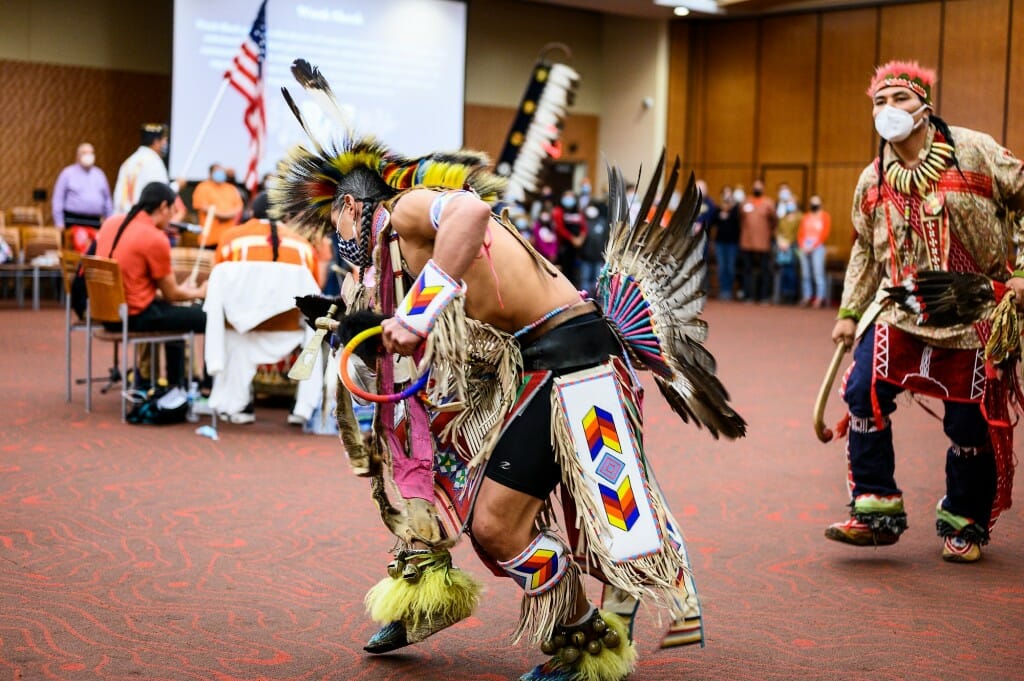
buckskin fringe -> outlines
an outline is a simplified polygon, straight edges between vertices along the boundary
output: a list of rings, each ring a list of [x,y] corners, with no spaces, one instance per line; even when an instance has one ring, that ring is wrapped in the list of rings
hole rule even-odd
[[[599,566],[608,582],[637,599],[649,594],[657,604],[669,611],[674,618],[681,619],[685,617],[684,607],[677,598],[676,576],[687,567],[684,558],[668,539],[665,510],[656,495],[649,496],[662,536],[661,548],[657,553],[625,562],[615,562],[603,540],[599,518],[603,515],[585,485],[583,469],[578,460],[575,445],[556,391],[551,394],[552,414],[552,439],[556,460],[562,471],[562,482],[578,506],[578,516],[585,542],[585,553],[588,561]]]

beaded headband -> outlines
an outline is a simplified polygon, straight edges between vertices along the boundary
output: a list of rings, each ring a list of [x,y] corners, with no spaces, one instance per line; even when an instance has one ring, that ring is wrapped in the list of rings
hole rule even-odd
[[[902,61],[891,61],[886,64],[877,68],[866,94],[872,98],[880,89],[887,87],[901,87],[908,88],[920,97],[924,104],[932,106],[931,91],[937,79],[934,71],[922,67],[915,61],[908,62]]]

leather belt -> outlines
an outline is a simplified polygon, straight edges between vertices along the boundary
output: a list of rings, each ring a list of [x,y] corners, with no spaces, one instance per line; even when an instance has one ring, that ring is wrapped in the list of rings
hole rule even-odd
[[[561,325],[529,344],[524,345],[522,351],[523,368],[528,371],[547,370],[561,373],[574,369],[597,365],[608,360],[609,356],[622,354],[622,349],[619,340],[614,334],[605,318],[595,315],[580,321]]]
[[[566,322],[577,317],[591,313],[595,313],[599,311],[597,304],[591,300],[578,303],[552,316],[523,336],[519,339],[521,344],[526,345],[537,339]]]

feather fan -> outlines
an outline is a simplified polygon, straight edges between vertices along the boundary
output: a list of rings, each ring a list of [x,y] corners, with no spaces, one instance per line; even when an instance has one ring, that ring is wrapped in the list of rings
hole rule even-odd
[[[917,325],[942,327],[972,323],[982,318],[990,306],[1000,298],[1005,286],[979,273],[921,270],[907,276],[898,285],[886,287],[887,299],[904,311],[917,315]],[[1000,289],[1000,295],[996,291],[997,285]]]
[[[707,336],[707,325],[700,317],[707,299],[702,287],[706,266],[704,258],[705,232],[693,230],[702,199],[692,174],[683,185],[678,205],[669,217],[669,204],[680,182],[680,161],[676,159],[664,183],[665,156],[663,152],[634,221],[631,225],[623,175],[618,168],[609,168],[609,215],[611,231],[605,255],[606,264],[598,280],[597,295],[605,314],[617,330],[636,363],[652,371],[660,391],[677,414],[707,428],[713,437],[737,438],[745,435],[746,422],[729,404],[729,394],[716,376],[715,358],[702,346]]]

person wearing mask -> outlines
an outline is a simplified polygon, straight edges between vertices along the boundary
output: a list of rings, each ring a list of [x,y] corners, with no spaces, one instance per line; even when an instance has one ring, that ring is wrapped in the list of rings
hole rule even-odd
[[[718,296],[720,300],[733,300],[735,285],[735,271],[738,253],[738,245],[740,232],[739,215],[739,202],[745,200],[742,189],[738,187],[735,191],[727,185],[722,188],[721,203],[713,218],[714,244],[718,283]]]
[[[848,465],[844,471],[850,494],[850,518],[826,528],[827,539],[858,546],[894,545],[908,526],[902,491],[895,482],[895,454],[891,420],[897,396],[905,390],[943,401],[942,427],[950,442],[945,454],[945,491],[935,510],[942,560],[960,563],[978,562],[1000,512],[1010,507],[1014,466],[1011,376],[1017,372],[1012,345],[1016,332],[1003,342],[996,333],[997,324],[1011,320],[1024,300],[1024,256],[1010,244],[1024,240],[1018,226],[1006,225],[1005,215],[1024,210],[1024,163],[984,132],[949,125],[934,113],[935,72],[914,62],[890,62],[876,69],[868,89],[875,129],[881,137],[877,158],[863,170],[854,193],[852,216],[856,238],[846,272],[841,305],[831,339],[848,348],[858,339],[842,393],[848,407]],[[917,299],[928,291],[917,287],[919,277],[937,279],[942,296],[957,296],[957,281],[979,280],[989,299],[963,307],[955,303],[946,309]],[[879,307],[872,304],[881,289],[898,304]]]
[[[220,163],[213,163],[209,170],[209,178],[199,183],[194,190],[192,197],[192,207],[196,211],[198,220],[204,227],[204,234],[199,238],[203,247],[215,249],[218,245],[223,231],[238,224],[244,205],[243,199],[236,186],[230,182],[226,169]],[[205,231],[209,211],[213,212],[208,233]]]
[[[580,289],[587,292],[591,297],[595,297],[597,280],[604,262],[604,253],[610,233],[607,212],[607,205],[604,203],[590,202],[584,210],[584,216],[587,222],[587,233],[579,252]]]
[[[772,242],[778,219],[774,202],[764,196],[764,183],[759,179],[752,184],[752,196],[747,198],[740,206],[740,232],[739,247],[743,273],[744,297],[747,302],[758,302],[771,300],[773,272],[772,265]]]
[[[172,267],[170,243],[165,232],[169,227],[173,215],[176,193],[167,183],[151,182],[142,189],[139,200],[126,215],[115,215],[105,220],[97,233],[95,255],[115,259],[120,266],[125,297],[128,307],[128,328],[130,332],[145,331],[191,331],[203,334],[207,317],[199,304],[181,305],[176,303],[190,303],[206,296],[206,282],[199,286],[177,283]],[[165,343],[167,381],[170,386],[184,386],[184,342]],[[120,330],[120,324],[114,324],[109,330]]]
[[[563,273],[578,287],[580,286],[578,260],[578,252],[587,235],[587,224],[584,216],[580,209],[576,194],[571,190],[567,190],[561,195],[560,204],[552,210],[552,220],[558,240],[558,251],[556,264]]]
[[[139,201],[143,188],[154,181],[166,184],[170,182],[165,160],[168,151],[169,133],[167,125],[150,123],[142,126],[140,132],[140,145],[136,151],[123,162],[119,169],[113,196],[113,213],[125,214]]]
[[[71,244],[74,250],[83,253],[87,251],[103,219],[112,213],[112,199],[108,181],[102,170],[95,166],[96,159],[93,144],[83,143],[77,147],[75,163],[64,168],[58,176],[52,194],[52,215],[54,224],[58,227],[69,231]]]
[[[532,230],[531,243],[538,252],[541,255],[551,263],[556,263],[558,255],[558,238],[555,231],[550,211],[542,211],[538,216]]]
[[[702,179],[698,179],[695,184],[701,195],[701,201],[699,211],[694,224],[694,231],[703,231],[706,237],[704,244],[704,258],[707,262],[711,246],[711,238],[710,233],[718,207],[709,195],[706,182]],[[706,268],[702,286],[703,291],[709,291],[710,277],[709,268]]]
[[[801,274],[801,305],[822,308],[827,295],[826,264],[826,253],[825,244],[831,228],[831,218],[828,212],[823,210],[820,196],[814,195],[809,200],[809,211],[802,216],[797,237],[797,243]]]
[[[797,301],[799,293],[798,288],[799,284],[797,272],[797,251],[796,240],[802,213],[788,184],[782,183],[779,187],[776,212],[778,219],[775,241],[775,263],[778,269],[778,287],[776,294],[778,301],[792,303]]]

